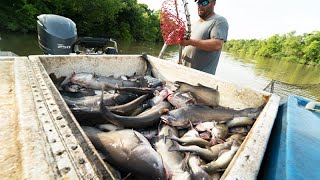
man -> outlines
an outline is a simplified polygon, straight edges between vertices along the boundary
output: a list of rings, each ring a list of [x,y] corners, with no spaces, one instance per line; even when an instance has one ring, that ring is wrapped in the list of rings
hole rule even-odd
[[[227,20],[223,17],[217,14],[215,14],[214,9],[217,0],[198,0],[198,14],[200,18],[199,20],[192,24],[191,35],[190,39],[183,39],[180,45],[185,47],[182,53],[183,64],[188,67],[189,67],[212,74],[215,74],[221,52],[222,47],[224,43],[227,39],[228,31],[228,24]]]

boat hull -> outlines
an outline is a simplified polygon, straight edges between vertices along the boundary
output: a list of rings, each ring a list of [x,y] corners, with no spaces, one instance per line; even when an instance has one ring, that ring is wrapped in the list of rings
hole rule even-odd
[[[302,97],[293,95],[288,97],[287,103],[281,106],[280,106],[278,115],[275,122],[266,154],[260,172],[261,179],[320,179],[320,172],[317,167],[320,161],[319,146],[320,148],[320,114],[309,110],[305,109],[306,104],[312,100]]]

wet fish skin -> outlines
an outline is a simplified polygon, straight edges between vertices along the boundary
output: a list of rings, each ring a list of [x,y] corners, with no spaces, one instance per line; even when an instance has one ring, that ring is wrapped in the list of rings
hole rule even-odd
[[[177,91],[180,92],[184,93],[186,92],[190,92],[191,94],[195,99],[198,104],[200,103],[201,104],[210,106],[214,107],[219,105],[220,97],[220,96],[219,92],[215,89],[198,84],[198,86],[195,86],[184,82],[178,81],[177,81],[173,83],[176,83],[174,84],[178,85]]]
[[[215,123],[215,124],[211,131],[212,138],[211,141],[212,144],[217,144],[219,140],[220,141],[224,141],[227,136],[229,132],[228,127],[224,124],[219,124]]]
[[[243,126],[249,126],[253,125],[254,121],[252,118],[246,117],[235,117],[235,118],[227,122],[226,123],[226,124],[229,128]]]
[[[100,107],[100,111],[103,118],[107,121],[113,124],[124,127],[131,128],[143,128],[150,127],[154,125],[158,124],[159,121],[163,110],[171,109],[171,105],[167,101],[163,101],[153,107],[149,110],[142,113],[137,116],[132,117],[116,115],[107,109],[102,100],[103,100],[103,92],[101,95]]]
[[[96,126],[99,130],[106,132],[121,130],[124,128],[111,124],[100,124]]]
[[[229,149],[231,146],[231,144],[225,143],[221,144],[217,144],[211,147],[210,147],[209,151],[210,150],[212,154],[216,157],[218,157],[219,153],[223,150],[225,149]]]
[[[189,172],[185,170],[182,163],[184,158],[182,153],[177,151],[168,151],[168,150],[173,143],[170,139],[165,139],[165,137],[169,135],[169,131],[173,134],[177,136],[178,134],[177,129],[174,127],[167,125],[163,124],[160,128],[158,136],[158,140],[156,141],[155,146],[156,151],[160,154],[167,167],[168,171],[171,176],[171,178],[169,179],[176,180],[190,180],[190,176]]]
[[[202,148],[198,146],[194,145],[182,146],[176,142],[174,141],[172,146],[167,150],[172,151],[189,152],[190,152],[194,153],[198,155],[203,159],[210,161],[217,159],[218,154],[216,155],[214,154],[209,150],[205,148]]]
[[[199,157],[194,155],[190,155],[189,159],[188,160],[188,164],[190,168],[192,173],[191,172],[192,179],[197,180],[195,179],[199,180],[197,179],[204,180],[212,180],[211,176],[201,168],[200,168],[199,164],[200,166],[200,161]]]
[[[102,89],[102,85],[104,85],[107,87],[117,86],[120,87],[139,87],[139,83],[134,82],[126,80],[118,79],[110,77],[100,76],[97,75],[93,73],[87,73],[83,72],[81,73],[73,73],[70,78],[70,81],[75,84],[78,84],[84,87],[95,89],[92,87],[98,87],[98,89]]]
[[[213,180],[220,180],[222,174],[223,173],[218,172],[214,173],[210,174],[210,175],[212,179]]]
[[[162,81],[160,81],[160,80],[149,75],[145,75],[147,76],[143,76],[140,80],[140,83],[141,87],[147,87],[154,88],[158,86],[162,86]]]
[[[237,133],[233,134],[229,137],[227,138],[225,144],[227,143],[231,145],[234,141],[234,140],[239,144],[241,144],[244,140],[246,137],[243,133]]]
[[[221,122],[231,120],[235,118],[235,117],[239,117],[258,116],[261,111],[261,109],[257,108],[249,108],[241,110],[236,110],[229,108],[222,107],[220,106],[212,108],[207,106],[197,105],[188,105],[190,106],[180,108],[170,111],[167,115],[163,115],[161,118],[163,121],[173,126],[185,127],[189,127],[190,122],[193,124],[198,124],[202,122],[208,122],[212,121]]]
[[[141,105],[147,98],[150,95],[143,95],[134,100],[125,104],[123,104],[121,105],[108,107],[108,108],[110,111],[115,113],[119,115],[129,115],[135,110],[137,106]]]
[[[175,94],[170,94],[167,98],[170,103],[175,107],[178,108],[185,107],[192,104],[195,104],[195,100],[190,97],[187,97],[183,95],[180,93],[173,93]]]
[[[235,127],[229,128],[229,132],[232,133],[242,133],[247,134],[249,131],[247,127],[239,126],[237,127]]]
[[[203,122],[196,125],[195,128],[197,131],[202,131],[200,132],[206,131],[210,131],[210,133],[213,127],[214,127],[216,123],[215,121],[210,121],[212,122]]]
[[[183,143],[183,145],[196,145],[202,147],[211,147],[212,145],[211,143],[203,139],[198,136],[199,137],[188,137],[184,136],[180,138],[179,138],[176,136],[171,132],[169,132],[169,135],[164,138],[169,139],[176,141],[180,143]]]
[[[219,155],[218,159],[207,164],[201,166],[201,168],[207,172],[208,173],[212,173],[216,172],[220,169],[224,169],[227,168],[227,167],[233,158],[239,148],[239,145],[235,143],[235,144],[232,145],[230,150],[224,153],[220,156]]]
[[[70,82],[67,83],[62,85],[61,84],[61,88],[63,91],[70,92],[74,92],[72,93],[79,92],[81,88],[80,85],[74,84]]]
[[[87,127],[83,126],[83,129],[97,150],[101,151],[101,152],[109,157],[108,161],[116,167],[118,167],[127,172],[133,173],[148,179],[163,180],[167,179],[164,166],[162,159],[159,155],[151,146],[147,139],[137,131],[127,129],[123,130],[108,132],[103,132],[95,128],[91,127]]]
[[[62,96],[66,103],[71,109],[71,110],[78,111],[87,111],[85,112],[92,111],[98,105],[101,98],[101,95],[90,96],[78,97],[72,97],[62,94]],[[103,99],[104,104],[107,106],[117,106],[115,105],[127,103],[137,98],[137,95],[131,94],[132,93],[119,94],[115,94],[105,93]]]
[[[120,84],[112,82],[114,81],[113,77],[111,80],[99,78],[94,74],[90,73],[81,73],[75,74],[75,73],[70,77],[70,81],[75,84],[81,85],[83,87],[89,88],[97,90],[106,89],[112,89],[116,90],[120,92],[129,92],[141,95],[146,94],[151,94],[153,93],[155,89],[153,88],[139,88],[139,85],[133,85],[131,81],[123,81],[122,79]]]

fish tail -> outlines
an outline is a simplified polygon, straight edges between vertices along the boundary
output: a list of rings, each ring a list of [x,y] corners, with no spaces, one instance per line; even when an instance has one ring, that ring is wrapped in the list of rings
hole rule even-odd
[[[182,169],[186,171],[188,170],[188,164],[191,154],[190,152],[186,152],[185,154],[185,158],[181,161],[179,165],[181,168]]]
[[[166,140],[169,139],[176,141],[178,141],[179,143],[180,139],[174,135],[172,129],[170,129],[168,130],[168,134],[169,135],[165,136],[165,142],[166,144]]]
[[[168,149],[168,151],[180,151],[180,144],[179,146],[178,142],[174,141],[171,142],[173,143]]]

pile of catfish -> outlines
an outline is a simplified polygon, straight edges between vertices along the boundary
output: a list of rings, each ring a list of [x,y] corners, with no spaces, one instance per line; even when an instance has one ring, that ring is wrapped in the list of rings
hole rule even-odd
[[[162,81],[149,75],[141,75],[113,77],[105,77],[92,73],[73,73],[70,78],[56,84],[63,98],[81,125],[83,129],[110,169],[114,179],[174,179],[178,180],[219,179],[231,161],[264,106],[257,108],[250,108],[238,110],[219,106],[220,93],[218,89],[207,87],[200,84],[192,85],[185,82],[178,82]],[[51,78],[57,83],[55,76],[51,73]]]

